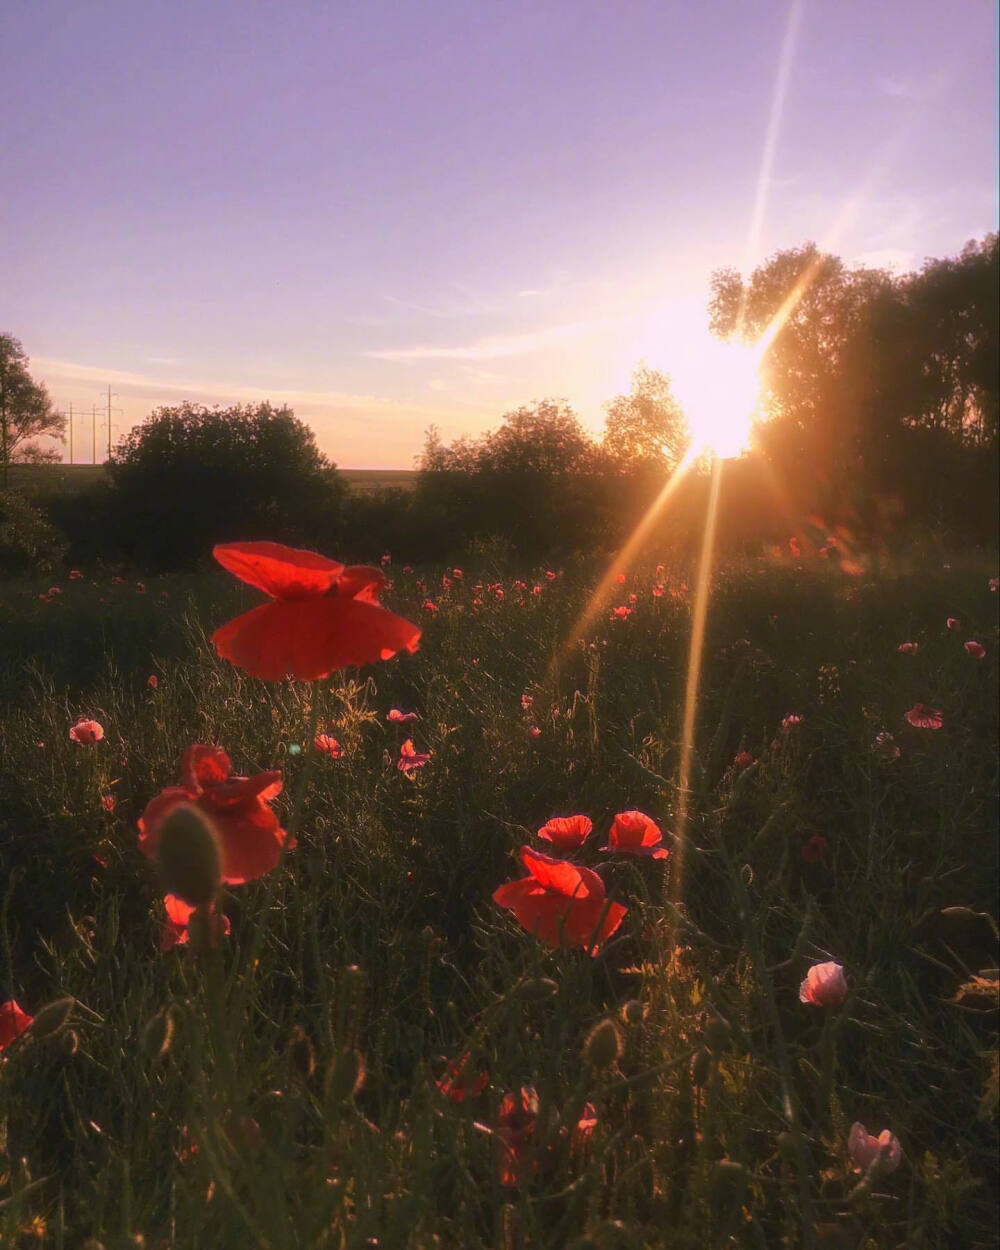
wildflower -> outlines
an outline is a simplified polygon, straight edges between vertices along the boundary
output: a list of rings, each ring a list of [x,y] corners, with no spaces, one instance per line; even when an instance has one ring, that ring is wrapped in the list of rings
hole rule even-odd
[[[898,645],[897,650],[899,654],[911,655],[917,653],[919,645],[917,642],[907,641]]]
[[[397,765],[398,770],[405,773],[409,773],[430,761],[431,753],[417,752],[411,739],[406,739],[400,749],[400,755]]]
[[[882,731],[877,734],[871,749],[882,758],[891,761],[899,758],[901,753],[899,747],[895,742],[893,735],[887,731]]]
[[[946,627],[949,631],[956,632],[961,629],[961,622],[958,618],[948,617],[946,621]]]
[[[380,564],[382,567],[386,567],[391,564],[391,554],[388,552],[384,552],[380,559]]]
[[[4,1049],[29,1028],[34,1018],[23,1011],[16,1001],[12,999],[0,1004],[0,1052]]]
[[[902,1150],[899,1140],[887,1129],[881,1131],[877,1137],[870,1135],[862,1124],[855,1122],[850,1129],[847,1145],[847,1155],[856,1170],[867,1172],[875,1163],[881,1173],[891,1173],[897,1169],[902,1159]]]
[[[551,570],[545,570],[545,578],[551,581],[556,579],[557,573]]]
[[[139,847],[150,859],[156,856],[161,825],[168,814],[181,803],[192,803],[208,817],[218,834],[221,853],[221,881],[234,885],[263,876],[277,865],[286,835],[269,804],[282,790],[281,770],[271,770],[252,777],[231,776],[232,763],[225,751],[218,747],[196,744],[186,750],[181,762],[181,784],[165,789],[148,803],[139,823]]]
[[[104,738],[104,730],[101,724],[95,720],[81,719],[69,729],[69,738],[81,745],[92,745]]]
[[[537,831],[539,837],[552,843],[558,851],[563,852],[580,847],[592,830],[592,821],[583,814],[567,817],[553,817]]]
[[[525,735],[528,740],[533,741],[539,739],[541,736],[542,730],[536,725],[530,725],[525,731]]]
[[[524,710],[528,710],[533,706],[534,698],[530,693],[524,692],[521,697],[521,705]]]
[[[160,950],[166,951],[189,943],[189,925],[196,909],[174,894],[167,894],[164,898],[166,916],[160,938]],[[215,912],[214,905],[209,905],[208,910],[210,941],[214,946],[221,936],[228,936],[231,930],[229,918]]]
[[[487,1087],[489,1076],[487,1070],[480,1070],[473,1075],[472,1055],[466,1051],[459,1060],[449,1066],[443,1076],[436,1080],[435,1084],[443,1094],[454,1102],[461,1103],[468,1097],[479,1096]]]
[[[755,763],[756,759],[747,750],[741,750],[734,758],[733,762],[734,766],[741,769],[745,769]]]
[[[464,577],[464,571],[460,568],[457,567],[452,569],[452,577],[456,580],[461,581]]]
[[[511,910],[522,927],[552,948],[566,945],[586,947],[596,956],[600,947],[618,928],[627,911],[623,905],[608,902],[603,880],[592,870],[536,852],[530,846],[522,846],[520,854],[530,876],[500,886],[492,896],[496,904]]]
[[[979,661],[984,658],[986,654],[985,648],[977,641],[973,640],[965,641],[964,647],[968,654]]]
[[[626,583],[626,575],[620,572],[616,574],[615,579],[618,585],[623,585]]]
[[[913,726],[919,728],[937,730],[943,727],[943,717],[940,711],[918,701],[914,706],[905,713],[905,719]]]
[[[793,536],[789,539],[788,543],[789,551],[794,558],[799,558],[801,555],[801,549],[797,538]]]
[[[847,995],[848,989],[842,966],[835,962],[831,961],[812,965],[800,986],[799,998],[801,1002],[820,1007],[835,1007],[843,1003]]]
[[[500,1183],[506,1187],[514,1187],[522,1182],[528,1161],[527,1156],[531,1140],[535,1131],[539,1108],[538,1096],[533,1087],[522,1086],[516,1095],[509,1092],[504,1094],[497,1115],[497,1127],[491,1132],[501,1146],[500,1169]],[[531,1173],[537,1171],[538,1161],[532,1160]]]
[[[135,592],[137,594],[146,594],[146,587],[144,583],[140,581],[136,581]]]
[[[421,605],[422,610],[431,614],[436,614],[439,610],[438,606],[432,599],[426,598]]]
[[[532,587],[532,596],[540,596],[542,593],[542,588],[540,584],[534,584]]]
[[[314,749],[319,753],[328,755],[332,759],[340,759],[344,754],[344,750],[340,743],[333,737],[324,733],[319,733],[314,738]]]
[[[68,579],[71,580],[80,580],[83,576],[82,572],[76,569],[69,570]]]
[[[158,678],[155,674],[151,674],[147,679],[146,683],[149,688],[154,690],[158,688]]]
[[[385,579],[380,570],[363,566],[348,567],[315,553],[266,542],[218,544],[213,550],[216,559],[231,573],[268,594],[273,600],[236,618],[215,631],[211,638],[219,655],[262,680],[313,680],[325,677],[337,669],[389,659],[401,650],[416,651],[421,629],[381,607],[377,597]]]
[[[665,570],[665,566],[662,562],[656,565],[655,573],[656,581],[661,584],[663,582]]]
[[[801,855],[804,862],[811,863],[822,862],[828,849],[827,839],[821,835],[816,834],[811,836],[801,849]]]
[[[989,580],[989,590],[994,593],[998,592],[998,587],[1000,587],[1000,578],[996,577],[991,577]]]
[[[644,856],[656,859],[665,859],[668,854],[667,849],[659,845],[662,841],[662,832],[654,821],[647,815],[637,810],[630,810],[616,814],[608,838],[608,843],[600,849],[607,851]]]
[[[801,715],[792,713],[785,716],[780,724],[783,731],[787,732],[791,729],[799,725],[804,721]]]
[[[402,571],[406,575],[411,575],[413,572],[413,568],[408,565],[404,565]]]
[[[662,598],[663,592],[662,586],[658,585],[654,585],[652,588],[652,593],[653,597],[658,598]]]
[[[111,794],[103,794],[100,799],[101,805],[104,811],[111,813],[115,810],[115,797]]]
[[[407,723],[419,719],[417,712],[403,712],[399,709],[395,708],[391,708],[387,714],[387,720],[389,723],[400,724]]]
[[[611,617],[612,620],[622,620],[626,619],[631,615],[632,609],[625,605],[619,605],[612,610]]]

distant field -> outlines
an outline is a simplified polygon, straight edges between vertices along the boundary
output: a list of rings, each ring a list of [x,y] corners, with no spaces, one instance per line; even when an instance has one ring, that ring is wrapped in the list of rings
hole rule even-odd
[[[59,464],[55,465],[14,465],[9,470],[9,486],[29,493],[71,493],[82,490],[105,476],[104,464]],[[341,475],[353,489],[362,491],[382,487],[389,487],[412,490],[416,481],[416,472],[412,470],[390,469],[361,469],[338,469]]]

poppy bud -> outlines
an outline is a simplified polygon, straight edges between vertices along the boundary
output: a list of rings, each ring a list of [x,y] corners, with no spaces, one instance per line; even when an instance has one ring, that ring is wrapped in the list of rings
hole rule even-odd
[[[347,1048],[335,1056],[327,1072],[325,1086],[326,1097],[331,1103],[338,1104],[354,1098],[359,1092],[364,1082],[366,1073],[364,1059],[360,1052],[353,1048]]]
[[[747,1171],[744,1165],[734,1160],[724,1159],[717,1161],[712,1168],[710,1178],[710,1202],[717,1216],[725,1218],[737,1208],[742,1200],[748,1180]]]
[[[532,978],[521,982],[519,989],[522,996],[529,1001],[542,1001],[555,995],[558,991],[558,983],[550,978]]]
[[[140,1046],[144,1054],[155,1062],[162,1060],[171,1048],[174,1034],[175,1022],[173,1009],[168,1006],[156,1013],[144,1026],[140,1038]]]
[[[623,1050],[623,1039],[618,1025],[608,1017],[596,1023],[585,1039],[583,1050],[583,1059],[586,1064],[598,1070],[608,1067],[619,1059]]]
[[[722,1016],[713,1012],[706,1023],[703,1032],[704,1041],[709,1050],[716,1053],[725,1049],[729,1046],[732,1038],[732,1025]]]
[[[625,1002],[621,1010],[621,1017],[624,1023],[633,1025],[639,1023],[643,1020],[645,1013],[645,1009],[643,1004],[640,1000],[632,999]]]
[[[307,1080],[311,1077],[315,1069],[315,1053],[311,1042],[303,1027],[297,1025],[288,1044],[287,1051],[288,1057],[293,1068],[302,1079]]]
[[[54,1001],[41,1008],[35,1016],[30,1026],[30,1033],[37,1040],[59,1033],[68,1021],[76,1000],[71,997],[66,997]]]
[[[702,1087],[707,1084],[712,1074],[714,1064],[712,1053],[703,1047],[695,1052],[691,1067],[691,1081],[697,1087]]]
[[[76,1031],[71,1028],[62,1033],[59,1043],[64,1057],[70,1057],[76,1053],[79,1048],[79,1037]]]
[[[206,907],[214,901],[221,881],[221,854],[219,838],[214,826],[203,812],[193,804],[182,803],[172,809],[160,825],[157,857],[166,891],[197,908]]]

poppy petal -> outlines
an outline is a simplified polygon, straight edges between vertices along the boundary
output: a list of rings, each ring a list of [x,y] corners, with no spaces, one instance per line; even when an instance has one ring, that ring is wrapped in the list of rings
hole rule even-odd
[[[373,603],[377,603],[379,593],[385,585],[386,578],[380,569],[370,566],[347,566],[337,583],[337,596]]]
[[[262,541],[218,544],[213,548],[213,556],[223,567],[245,582],[278,599],[297,599],[325,594],[332,588],[344,571],[344,565],[312,551],[292,548],[273,542]]]
[[[230,776],[232,768],[230,759],[225,751],[221,748],[199,744],[195,744],[185,750],[181,763],[181,771],[182,785],[196,794],[209,786],[218,784],[224,781]]]
[[[296,680],[318,680],[343,667],[364,665],[391,658],[401,650],[416,651],[421,633],[420,628],[372,603],[337,596],[289,602],[280,600],[261,606],[230,621],[211,636],[218,654],[262,680],[280,680],[288,676]]]
[[[553,891],[567,898],[585,899],[592,897],[604,897],[604,886],[599,876],[591,870],[540,853],[524,845],[521,849],[521,860],[536,882],[545,889]]]

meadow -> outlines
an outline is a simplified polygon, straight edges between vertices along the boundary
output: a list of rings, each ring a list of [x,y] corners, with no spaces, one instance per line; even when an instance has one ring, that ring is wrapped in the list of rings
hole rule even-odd
[[[387,564],[386,606],[423,628],[419,651],[313,683],[256,679],[215,654],[209,635],[263,597],[224,572],[152,578],[91,573],[0,585],[0,883],[0,1246],[68,1247],[597,1248],[819,1247],[870,1250],[995,1246],[997,1238],[997,605],[995,556],[971,551],[888,560],[793,548],[721,563],[712,581],[689,789],[677,792],[695,570],[666,559],[623,570],[582,638],[577,624],[604,569],[594,560],[547,569],[471,563],[459,570]],[[265,801],[290,835],[274,870],[222,892],[229,933],[168,919],[157,865],[140,852],[138,822],[153,797],[178,784],[191,745],[223,747],[239,777],[280,770],[283,790]],[[576,865],[557,873],[606,887],[600,941],[570,933],[571,889],[550,944],[492,897],[540,853]],[[624,813],[639,811],[656,826],[630,854]],[[555,816],[589,818],[572,828],[538,833]]]

